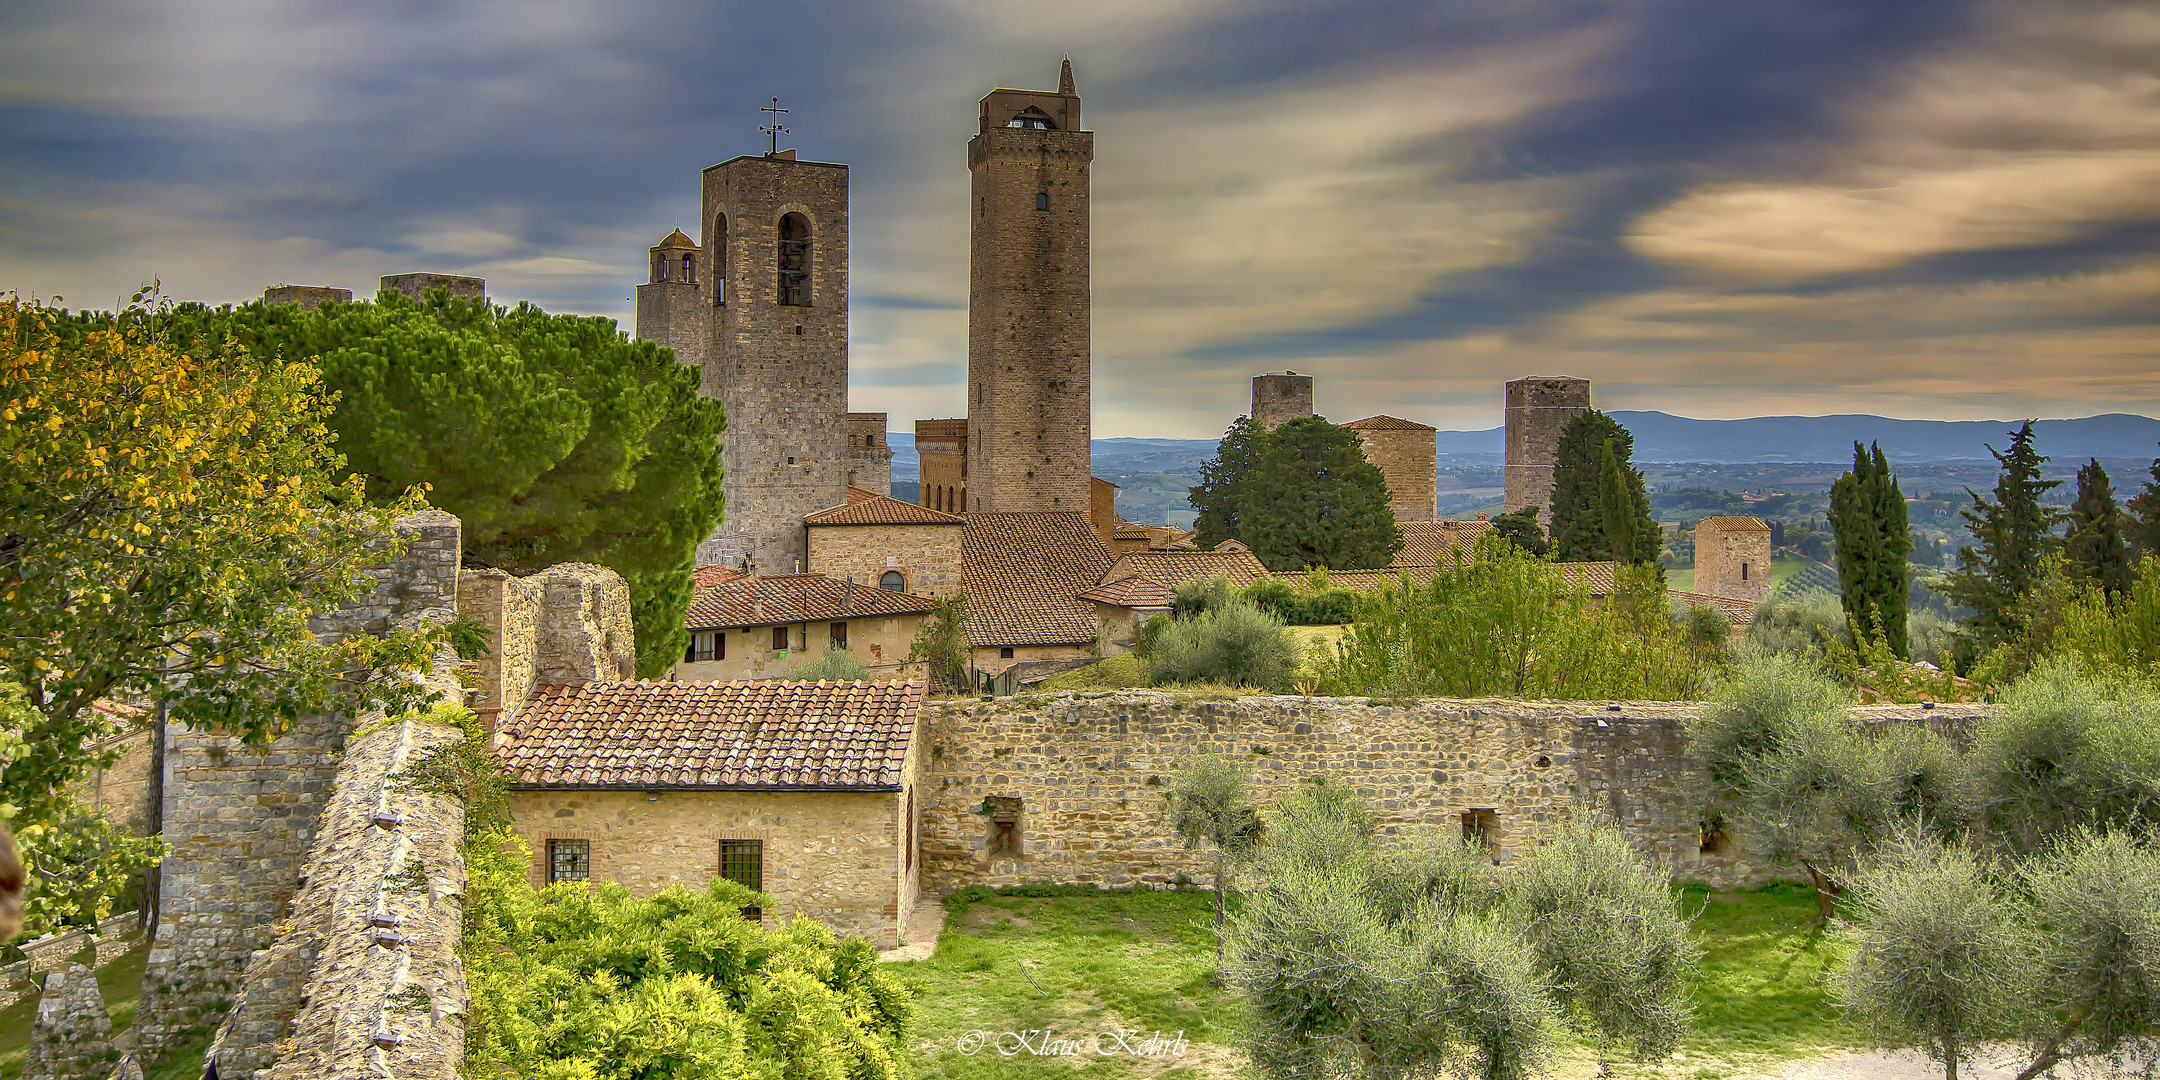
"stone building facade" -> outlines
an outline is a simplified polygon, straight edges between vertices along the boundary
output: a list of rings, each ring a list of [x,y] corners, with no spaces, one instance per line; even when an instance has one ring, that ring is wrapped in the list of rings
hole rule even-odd
[[[809,554],[808,570],[825,576],[932,598],[950,595],[961,590],[963,517],[904,502],[860,488],[850,488],[850,504],[813,514],[806,522]]]
[[[636,289],[636,337],[673,349],[679,361],[703,369],[711,342],[711,305],[706,302],[700,280],[702,256],[695,241],[677,229],[648,251],[648,281]]]
[[[891,493],[891,464],[893,453],[888,437],[888,414],[881,412],[849,412],[844,415],[847,432],[847,457],[846,482],[849,486],[862,488],[886,495]]]
[[[1504,426],[1505,467],[1504,472],[1504,512],[1513,512],[1532,505],[1539,508],[1540,521],[1548,524],[1560,435],[1569,420],[1591,409],[1591,383],[1587,380],[1568,377],[1532,377],[1506,382]]]
[[[721,399],[730,426],[722,441],[726,518],[718,531],[760,571],[797,572],[807,556],[801,523],[808,514],[844,502],[848,468],[847,440],[849,171],[846,165],[796,160],[792,150],[776,154],[738,157],[708,168],[703,173],[704,295],[711,306],[712,343],[706,357],[702,393]]]
[[[1437,431],[1434,427],[1381,414],[1344,425],[1359,436],[1366,459],[1381,470],[1391,495],[1391,509],[1398,522],[1427,522],[1437,520]]]
[[[1695,529],[1695,591],[1715,597],[1743,600],[1759,605],[1769,600],[1774,537],[1770,528],[1761,518],[1738,516],[1715,516],[1703,519]]]
[[[971,248],[966,512],[1087,512],[1090,504],[1091,334],[1089,173],[1094,134],[1081,129],[1080,102],[1067,60],[1056,92],[997,89],[980,100],[977,133],[969,140]]]
[[[265,305],[294,304],[310,309],[317,308],[331,302],[348,303],[352,300],[351,290],[324,286],[277,285],[266,289],[261,300]]]
[[[924,665],[908,661],[910,648],[933,602],[893,589],[817,574],[766,576],[734,573],[699,589],[685,617],[691,637],[683,660],[676,665],[671,677],[677,682],[722,682],[731,680],[784,678],[793,670],[815,662],[830,649],[841,650],[872,671],[871,678],[890,680],[921,676]]]
[[[963,418],[916,420],[914,428],[914,440],[919,462],[919,504],[940,511],[955,513],[963,512],[967,506],[968,419]]]
[[[381,291],[399,293],[416,300],[422,299],[427,291],[433,289],[445,289],[452,298],[485,299],[485,281],[480,277],[426,273],[410,273],[382,276],[378,284]]]
[[[1287,371],[1262,374],[1253,378],[1250,417],[1261,430],[1270,430],[1289,420],[1314,415],[1313,376]]]

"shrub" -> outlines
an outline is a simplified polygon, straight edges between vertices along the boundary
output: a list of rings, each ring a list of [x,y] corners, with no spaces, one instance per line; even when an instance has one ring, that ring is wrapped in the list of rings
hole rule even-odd
[[[1230,600],[1204,614],[1173,620],[1154,633],[1144,660],[1150,683],[1157,685],[1184,683],[1216,683],[1274,691],[1286,689],[1297,662],[1297,647],[1279,619],[1242,600]]]
[[[2044,660],[2032,673],[2012,686],[1976,731],[1969,769],[1973,813],[1996,841],[2017,852],[2037,852],[2049,838],[2079,827],[2122,829],[2146,835],[2160,829],[2160,695],[2137,684],[2086,675],[2070,657]]]
[[[868,679],[871,671],[844,648],[832,644],[825,652],[812,662],[793,669],[777,678],[793,681],[854,681]]]
[[[1769,601],[1759,606],[1749,633],[1750,640],[1768,652],[1798,655],[1820,655],[1825,639],[1836,639],[1850,643],[1846,617],[1838,595],[1825,590],[1810,589],[1791,594],[1773,593]]]

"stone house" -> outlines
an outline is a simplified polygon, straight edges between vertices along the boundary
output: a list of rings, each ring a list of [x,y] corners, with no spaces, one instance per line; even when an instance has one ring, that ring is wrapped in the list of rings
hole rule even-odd
[[[969,598],[967,630],[977,674],[996,675],[1018,664],[1034,661],[1083,659],[1095,655],[1101,628],[1095,604],[1079,597],[1102,583],[1113,556],[1086,513],[1078,511],[970,513],[962,538],[963,590]]]
[[[967,520],[959,515],[908,503],[862,487],[849,487],[845,504],[819,511],[806,518],[808,570],[832,577],[847,578],[895,591],[935,598],[958,592],[961,584],[961,533]]]
[[[1695,529],[1695,590],[1708,595],[1748,601],[1754,605],[1766,602],[1770,594],[1773,539],[1771,528],[1760,518],[1749,516],[1712,516],[1700,520]]]
[[[923,756],[917,737],[922,682],[648,682],[542,686],[497,740],[496,753],[511,775],[510,810],[513,828],[532,850],[531,879],[536,886],[568,881],[614,882],[645,896],[678,884],[697,889],[722,876],[769,894],[772,906],[748,913],[775,927],[798,915],[814,917],[841,933],[893,947],[916,902],[922,864],[916,841]]]
[[[1365,458],[1381,471],[1391,495],[1391,509],[1399,522],[1430,522],[1436,518],[1437,479],[1436,429],[1432,426],[1385,415],[1376,415],[1342,425],[1359,436]]]
[[[759,575],[721,570],[707,573],[685,616],[690,638],[685,655],[672,672],[673,681],[690,683],[775,678],[818,659],[830,648],[841,648],[882,678],[902,678],[920,674],[921,665],[907,662],[910,648],[934,602],[923,597],[817,574]]]

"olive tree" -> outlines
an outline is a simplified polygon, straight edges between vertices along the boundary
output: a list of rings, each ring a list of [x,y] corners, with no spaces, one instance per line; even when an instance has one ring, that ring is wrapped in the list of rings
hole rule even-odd
[[[1168,821],[1174,834],[1190,849],[1208,845],[1212,850],[1212,876],[1218,973],[1223,969],[1227,890],[1236,866],[1254,852],[1261,831],[1260,820],[1248,788],[1249,770],[1217,755],[1207,755],[1181,773],[1166,796]]]

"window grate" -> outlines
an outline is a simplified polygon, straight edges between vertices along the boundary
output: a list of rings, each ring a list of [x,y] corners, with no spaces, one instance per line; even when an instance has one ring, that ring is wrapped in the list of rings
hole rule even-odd
[[[589,841],[581,839],[552,839],[547,841],[548,865],[548,880],[550,884],[565,882],[590,880],[590,854]]]
[[[719,861],[720,877],[757,891],[762,891],[762,857],[763,841],[754,839],[721,839],[719,843]]]

